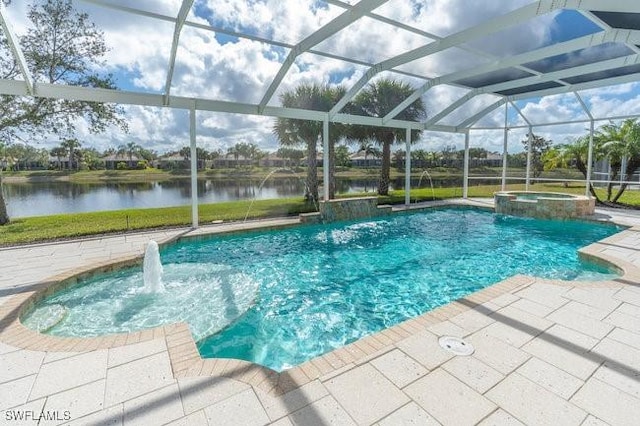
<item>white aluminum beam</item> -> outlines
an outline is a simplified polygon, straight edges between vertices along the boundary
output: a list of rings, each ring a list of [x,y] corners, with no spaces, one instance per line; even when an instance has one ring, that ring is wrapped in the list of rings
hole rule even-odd
[[[194,0],[183,0],[175,24],[170,55],[169,64],[165,86],[164,95],[164,99],[165,105],[168,105],[175,64],[179,40],[183,26],[186,20],[188,14],[193,4]]]
[[[190,163],[191,169],[190,173],[191,185],[191,199],[192,221],[192,228],[198,228],[199,222],[198,208],[197,175],[197,157],[196,134],[196,114],[195,105],[189,110],[190,120]]]
[[[575,97],[576,97],[584,111],[591,121],[593,121],[594,118],[591,112],[586,104],[582,98],[578,93],[574,91],[573,93]]]
[[[508,97],[509,101],[514,101],[544,96],[560,94],[568,92],[586,90],[596,88],[603,87],[632,82],[636,82],[640,80],[640,72],[632,74],[582,83],[538,91],[534,91]]]
[[[411,140],[412,136],[410,127],[406,129],[405,144],[405,206],[410,207],[411,180]]]
[[[469,171],[470,149],[470,136],[468,128],[465,132],[464,154],[463,177],[463,198],[466,199],[468,198],[468,191]]]
[[[347,10],[319,29],[304,39],[292,48],[287,57],[269,86],[267,90],[259,104],[259,108],[263,109],[270,100],[287,73],[289,69],[299,55],[305,52],[351,24],[367,13],[387,2],[389,0],[371,0],[367,1],[362,1],[353,7]]]
[[[539,15],[548,13],[565,5],[568,0],[561,1],[542,0],[487,21],[481,24],[461,31],[429,44],[411,50],[381,62],[369,69],[330,111],[330,117],[339,112],[371,78],[381,72],[444,50],[487,35],[498,32],[504,29],[527,21]]]
[[[465,120],[456,127],[459,131],[465,129],[469,127],[486,115],[494,110],[506,102],[507,101],[503,98],[484,108],[482,110],[470,117]],[[507,121],[507,117],[505,117],[505,122]]]
[[[621,30],[617,29],[609,32],[601,32],[545,47],[529,52],[493,61],[487,64],[455,72],[432,79],[419,88],[389,113],[385,119],[394,117],[431,88],[438,85],[453,83],[465,79],[540,60],[550,57],[610,42],[619,42],[640,43],[640,32],[631,30]]]
[[[330,165],[329,146],[330,142],[329,137],[329,122],[327,118],[323,122],[323,134],[322,132],[323,140],[323,184],[324,202],[328,202],[330,199]]]
[[[526,122],[529,127],[533,126],[532,125],[532,124],[528,119],[517,105],[513,102],[509,102],[511,105],[525,122]]]
[[[443,110],[429,119],[425,121],[425,128],[429,128],[433,125],[452,112],[467,102],[471,99],[477,95],[472,91],[466,94],[453,103]]]
[[[35,89],[35,82],[26,62],[26,61],[18,40],[8,19],[4,2],[0,0],[0,24],[6,36],[10,49],[12,52],[24,79],[24,83],[26,86],[28,94],[33,94]]]

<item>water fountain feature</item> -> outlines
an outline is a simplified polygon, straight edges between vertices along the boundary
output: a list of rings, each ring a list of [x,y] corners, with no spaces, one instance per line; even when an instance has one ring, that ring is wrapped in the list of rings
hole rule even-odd
[[[293,170],[289,168],[278,168],[273,170],[266,175],[259,185],[257,194],[253,198],[245,215],[243,222],[246,222],[253,205],[258,195],[269,178],[275,174],[282,171],[291,173],[295,177],[303,182],[306,192],[309,192],[309,188],[305,180],[301,177]],[[316,201],[314,199],[313,204],[314,202],[315,211],[318,211],[318,206]]]
[[[153,240],[150,240],[147,246],[145,253],[143,265],[144,292],[153,294],[154,293],[159,293],[164,291],[164,287],[162,280],[163,268],[160,259],[159,248],[157,242]]]
[[[424,170],[420,176],[417,187],[418,190],[421,186],[422,178],[426,175],[428,177],[432,194],[432,201],[435,201],[436,198],[435,195],[432,178],[428,171]],[[413,202],[418,202],[418,200],[417,195]]]

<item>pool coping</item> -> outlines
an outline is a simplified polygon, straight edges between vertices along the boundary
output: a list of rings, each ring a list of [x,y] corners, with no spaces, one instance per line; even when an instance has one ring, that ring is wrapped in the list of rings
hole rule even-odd
[[[503,294],[519,290],[543,279],[521,275],[516,275],[477,291],[457,300],[336,349],[279,373],[263,366],[242,360],[222,358],[201,358],[187,323],[176,323],[130,333],[113,334],[94,338],[77,338],[52,336],[40,333],[23,325],[18,319],[32,304],[63,287],[70,285],[90,275],[140,263],[142,256],[134,255],[73,270],[39,283],[36,289],[14,295],[0,306],[0,341],[15,347],[32,350],[63,352],[82,352],[119,347],[161,338],[165,339],[174,378],[211,376],[230,378],[257,387],[270,394],[279,395],[298,388],[318,378],[326,379],[337,375],[394,349],[394,344],[426,328],[478,307]],[[615,288],[640,282],[640,269],[635,265],[606,253],[621,240],[640,232],[640,227],[631,227],[578,250],[581,256],[619,268],[623,275],[611,281],[582,282],[581,286]],[[159,242],[163,247],[182,238],[199,238],[221,233],[273,229],[299,225],[299,219],[278,219],[208,228],[203,228],[169,237]],[[487,209],[487,205],[477,205],[466,203],[445,202],[394,210],[401,211],[428,208],[467,206]],[[548,280],[557,285],[576,286],[574,281]]]

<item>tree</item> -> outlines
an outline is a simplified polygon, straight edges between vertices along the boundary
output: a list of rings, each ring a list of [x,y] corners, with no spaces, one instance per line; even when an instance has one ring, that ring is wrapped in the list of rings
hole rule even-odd
[[[60,146],[65,149],[68,154],[68,162],[69,160],[68,166],[70,171],[72,170],[73,162],[76,157],[78,152],[77,149],[81,147],[81,143],[76,139],[70,138],[63,141]],[[78,160],[76,161],[77,170],[79,168]]]
[[[415,90],[410,84],[390,79],[381,79],[366,86],[355,98],[352,107],[354,113],[374,117],[384,117],[389,113],[399,104],[412,94]],[[390,180],[391,152],[391,144],[400,141],[404,141],[406,130],[379,127],[351,126],[350,138],[362,141],[369,140],[374,140],[382,145],[382,164],[378,190],[378,195],[388,195]],[[417,99],[394,118],[402,120],[418,121],[425,116],[425,107],[421,99]],[[412,130],[412,141],[416,141],[421,133],[417,130]]]
[[[124,145],[119,146],[117,153],[119,155],[127,155],[129,162],[129,167],[133,166],[133,155],[139,155],[140,151],[141,151],[142,147],[134,142],[129,142]]]
[[[316,160],[318,151],[317,146],[322,137],[323,123],[318,121],[284,118],[278,118],[273,130],[283,147],[292,148],[302,145],[306,146],[307,168],[305,191],[305,200],[315,202],[319,199],[318,191],[317,164]],[[329,111],[346,92],[345,88],[316,85],[302,84],[294,89],[282,94],[280,98],[283,107],[298,108],[319,111]],[[329,158],[329,165],[323,165],[330,168],[329,195],[332,199],[335,194],[335,143],[345,135],[345,127],[341,125],[330,123]]]
[[[587,180],[587,174],[589,135],[586,135],[564,144],[552,147],[543,154],[542,158],[544,170],[552,170],[556,168],[567,168],[575,166]],[[598,145],[594,142],[593,149],[593,156],[594,160],[602,157],[602,152]],[[599,202],[601,202],[594,188],[592,183],[589,183],[589,190],[592,196]]]
[[[610,181],[607,186],[607,201],[617,202],[628,186],[626,183],[621,184],[615,196],[611,199],[613,183],[612,181],[617,179],[622,171],[622,165],[623,159],[626,159],[626,168],[624,172],[623,180],[627,182],[631,179],[633,174],[640,168],[640,125],[636,119],[627,119],[618,124],[611,123],[601,126],[596,133],[594,139],[610,163],[612,174]]]
[[[58,166],[59,169],[62,170],[62,163],[61,159],[66,155],[67,155],[67,151],[64,147],[59,146],[54,148],[50,151],[51,156],[56,157]]]
[[[107,51],[104,36],[89,19],[88,14],[76,12],[73,8],[71,0],[48,0],[32,3],[28,15],[31,25],[19,42],[32,75],[37,82],[54,83],[77,86],[114,89],[115,85],[112,76],[100,74],[96,70],[104,69],[102,58]],[[0,139],[9,140],[38,134],[44,132],[67,135],[74,134],[77,118],[85,118],[91,133],[103,132],[112,123],[127,131],[127,124],[122,117],[122,108],[111,104],[77,101],[73,100],[0,95]],[[0,78],[10,79],[20,75],[19,67],[9,51],[7,38],[0,32]],[[9,218],[1,213],[7,210],[0,190],[0,225],[8,223]]]
[[[351,160],[347,146],[342,145],[335,148],[335,156],[336,160],[335,161],[337,166],[344,167],[351,167]]]
[[[524,148],[528,151],[529,140],[531,139],[531,170],[533,173],[533,178],[539,178],[544,168],[544,164],[542,159],[545,152],[551,148],[552,142],[540,136],[536,136],[535,134],[527,134],[527,138],[522,141]]]

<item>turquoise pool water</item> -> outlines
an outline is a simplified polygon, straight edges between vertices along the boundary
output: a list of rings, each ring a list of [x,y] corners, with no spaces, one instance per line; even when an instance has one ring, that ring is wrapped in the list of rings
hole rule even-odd
[[[63,305],[69,312],[63,320],[47,332],[56,335],[87,336],[134,330],[182,320],[189,322],[203,357],[231,357],[252,361],[277,370],[282,370],[461,297],[515,274],[524,274],[569,280],[612,278],[613,274],[605,268],[578,260],[577,249],[617,232],[620,228],[582,222],[540,220],[502,216],[474,209],[443,209],[417,213],[393,215],[383,219],[312,226],[220,236],[198,241],[184,241],[161,250],[166,293],[149,294],[142,292],[142,272],[138,267],[97,277],[46,299],[37,306],[35,312],[57,305]],[[35,314],[23,319],[27,325]]]

